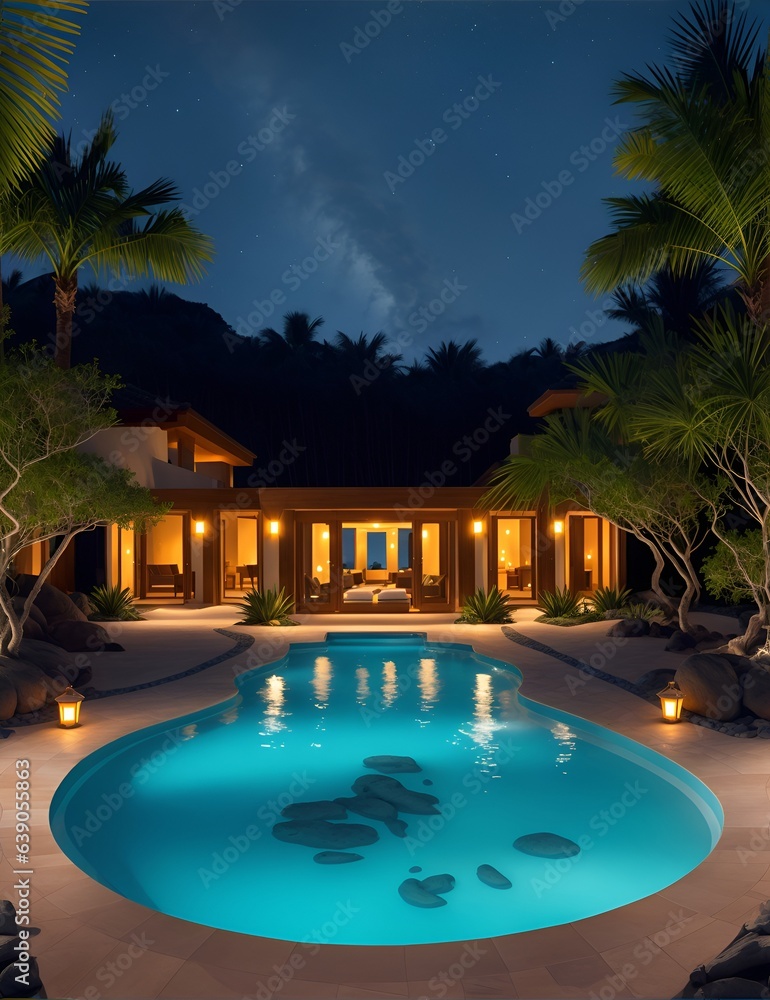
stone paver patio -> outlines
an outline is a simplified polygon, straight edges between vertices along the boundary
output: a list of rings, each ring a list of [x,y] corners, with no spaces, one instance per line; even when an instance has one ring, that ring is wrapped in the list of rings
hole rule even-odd
[[[302,619],[301,629],[233,629],[255,635],[255,644],[244,653],[191,676],[157,687],[86,702],[82,727],[65,732],[52,723],[20,729],[0,744],[1,839],[3,884],[9,890],[15,878],[8,855],[12,844],[14,761],[29,758],[32,771],[32,924],[40,929],[31,941],[49,997],[120,998],[210,998],[214,1000],[331,997],[562,998],[670,997],[683,986],[692,968],[721,950],[770,894],[770,801],[770,741],[737,739],[688,724],[665,726],[654,706],[601,680],[580,677],[578,671],[553,658],[509,641],[497,626],[455,626],[452,616],[405,616],[371,619],[361,616]],[[725,812],[725,830],[716,850],[691,873],[662,892],[607,913],[558,927],[476,942],[404,947],[318,947],[225,932],[166,916],[124,899],[88,878],[61,853],[48,828],[48,809],[53,792],[76,761],[104,744],[142,726],[173,718],[232,696],[234,674],[280,656],[288,642],[316,641],[332,630],[381,630],[426,631],[430,640],[466,642],[523,670],[522,694],[607,726],[670,757],[700,777],[718,795]],[[234,609],[221,608],[171,608],[150,612],[147,622],[127,623],[114,631],[127,652],[95,658],[93,686],[103,691],[176,674],[232,648],[234,640],[213,630],[233,627]],[[585,660],[601,653],[606,671],[634,680],[653,667],[676,666],[680,657],[663,651],[665,639],[610,640],[606,622],[566,629],[534,624],[531,611],[516,614],[516,631]],[[708,628],[726,629],[729,623],[719,616],[695,615]]]

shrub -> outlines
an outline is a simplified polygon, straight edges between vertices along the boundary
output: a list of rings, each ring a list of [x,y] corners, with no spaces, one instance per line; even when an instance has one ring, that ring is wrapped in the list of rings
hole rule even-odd
[[[594,611],[604,614],[625,608],[629,604],[631,593],[631,589],[619,589],[612,587],[600,587],[586,600]]]
[[[120,589],[118,585],[111,586],[103,585],[94,588],[89,595],[89,601],[93,613],[89,616],[91,620],[100,621],[108,621],[112,620],[125,621],[143,620],[134,604],[134,599],[129,588]]]
[[[538,606],[544,610],[546,618],[576,618],[583,612],[581,606],[585,603],[582,598],[572,592],[565,586],[563,589],[557,588],[553,591],[543,591],[538,596]]]
[[[478,588],[474,594],[466,598],[461,610],[461,616],[455,623],[480,624],[503,624],[512,622],[512,609],[508,595],[499,591],[497,587],[493,586],[487,595],[483,587]]]
[[[276,586],[263,592],[253,589],[246,594],[243,600],[238,606],[244,616],[238,624],[269,626],[287,626],[300,624],[291,619],[290,615],[294,612],[294,602],[292,598],[285,596],[283,587],[279,592]]]
[[[629,619],[641,619],[649,621],[665,621],[666,616],[660,607],[651,602],[642,603],[638,602],[629,604],[621,610],[621,617]]]

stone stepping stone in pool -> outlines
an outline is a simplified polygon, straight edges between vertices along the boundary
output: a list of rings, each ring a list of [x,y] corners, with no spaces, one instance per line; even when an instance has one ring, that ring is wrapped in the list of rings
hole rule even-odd
[[[338,801],[320,800],[316,801],[294,803],[287,806],[281,811],[281,815],[288,819],[297,820],[341,820],[347,818],[347,811]]]
[[[357,795],[353,797],[338,797],[333,801],[350,812],[369,818],[389,822],[398,818],[398,811],[395,805],[383,799],[372,796]]]
[[[395,836],[401,838],[405,838],[407,833],[407,823],[399,819],[386,822],[387,829]]]
[[[384,755],[371,756],[364,759],[363,765],[386,774],[409,773],[415,773],[423,770],[412,757],[406,756]]]
[[[508,889],[512,888],[512,882],[505,876],[492,866],[487,864],[482,864],[477,869],[477,875],[480,881],[488,886],[498,889]]]
[[[446,873],[423,878],[420,882],[421,887],[427,892],[435,894],[444,894],[454,889],[455,885],[455,878],[451,875]]]
[[[379,835],[375,829],[367,825],[340,823],[333,823],[322,820],[307,821],[303,820],[293,820],[275,824],[272,829],[272,834],[277,840],[317,848],[343,851],[349,848],[364,846],[374,843],[379,839]]]
[[[399,885],[398,890],[399,894],[403,900],[413,906],[421,908],[435,908],[446,905],[447,901],[440,895],[428,891],[423,888],[421,881],[413,878],[408,878]]]
[[[351,863],[356,861],[363,860],[363,856],[359,854],[354,853],[331,851],[324,851],[315,855],[313,859],[316,863],[323,865],[334,865]]]
[[[422,792],[417,792],[406,788],[394,778],[381,775],[366,775],[357,778],[352,787],[358,795],[371,796],[382,799],[395,805],[399,812],[426,815],[440,813],[436,806],[439,801],[438,797]]]
[[[559,835],[548,832],[542,832],[526,835],[518,838],[513,844],[514,848],[526,854],[551,859],[567,858],[572,857],[580,853],[580,847],[572,841]]]

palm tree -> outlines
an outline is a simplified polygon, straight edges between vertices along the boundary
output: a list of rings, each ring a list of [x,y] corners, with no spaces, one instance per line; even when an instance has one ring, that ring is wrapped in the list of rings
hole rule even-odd
[[[79,156],[73,153],[70,138],[55,136],[39,168],[20,184],[9,221],[0,236],[0,254],[11,251],[27,261],[47,260],[52,267],[55,290],[56,322],[56,364],[66,369],[70,363],[73,318],[80,269],[86,265],[130,277],[156,276],[164,280],[182,283],[202,277],[205,262],[213,260],[213,242],[190,224],[180,208],[164,209],[157,207],[179,198],[176,187],[164,178],[135,193],[130,190],[124,168],[106,158],[116,139],[112,114],[105,113],[89,147]]]
[[[709,259],[732,271],[752,319],[770,315],[770,139],[770,65],[766,51],[757,51],[758,27],[736,12],[727,0],[705,0],[675,20],[672,44],[678,71],[652,67],[647,75],[626,75],[614,85],[617,103],[634,104],[642,124],[624,134],[614,157],[616,172],[629,179],[653,183],[652,193],[607,199],[614,225],[613,232],[590,245],[582,269],[583,280],[592,293],[606,293],[627,282],[642,284],[667,264],[675,275],[693,273],[696,262]]]
[[[478,345],[477,339],[473,338],[461,345],[453,340],[447,342],[442,341],[438,348],[429,348],[425,358],[425,364],[428,370],[434,374],[440,374],[459,381],[467,379],[483,367],[483,363],[481,358],[482,352]]]
[[[539,346],[533,351],[537,356],[543,359],[550,359],[557,358],[560,360],[563,358],[564,352],[560,344],[551,337],[546,337],[540,341]]]
[[[322,347],[315,339],[318,332],[325,322],[321,316],[311,320],[307,313],[295,311],[284,314],[283,332],[279,333],[272,328],[265,328],[259,335],[261,345],[269,360],[278,361],[292,359],[297,360],[317,356],[321,353]]]
[[[374,366],[379,373],[396,374],[398,363],[403,356],[386,351],[387,338],[384,333],[378,332],[370,337],[362,332],[355,340],[342,331],[338,331],[333,345],[329,345],[337,358],[349,372],[360,374]]]
[[[66,88],[66,72],[67,58],[74,49],[74,37],[81,31],[78,23],[60,15],[68,13],[77,14],[84,12],[88,5],[86,0],[4,0],[0,5],[0,106],[3,110],[0,120],[0,193],[8,191],[40,163],[53,137],[50,119],[58,116],[58,98],[55,93]]]

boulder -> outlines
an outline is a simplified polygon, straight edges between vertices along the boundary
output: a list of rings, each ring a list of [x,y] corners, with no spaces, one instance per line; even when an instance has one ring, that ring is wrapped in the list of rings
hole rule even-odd
[[[621,619],[615,622],[608,631],[607,635],[613,637],[638,637],[648,635],[650,631],[650,626],[649,622],[643,619],[635,618],[629,619]]]
[[[421,880],[421,887],[427,892],[435,894],[445,894],[455,888],[455,878],[451,875],[446,873],[427,877]]]
[[[34,603],[44,616],[49,626],[61,621],[87,621],[86,617],[73,602],[67,594],[52,585],[44,583],[36,597]],[[16,582],[19,588],[19,594],[23,597],[28,596],[38,577],[23,574],[17,577]]]
[[[691,635],[677,628],[672,635],[664,648],[666,651],[677,652],[681,652],[694,647],[696,643],[696,639]]]
[[[16,688],[10,679],[4,676],[2,670],[0,670],[0,721],[4,721],[11,718],[16,714],[18,699]]]
[[[339,820],[347,818],[347,812],[345,808],[336,802],[323,800],[318,801],[294,803],[287,806],[281,811],[281,815],[288,819],[307,820]]]
[[[649,623],[649,633],[650,637],[659,638],[670,638],[676,630],[673,626],[666,625],[654,620]]]
[[[675,681],[684,694],[683,708],[709,719],[725,722],[732,721],[741,714],[741,684],[731,664],[719,654],[709,653],[695,653],[682,662],[675,673]]]
[[[87,618],[93,613],[93,609],[91,605],[88,597],[85,593],[79,592],[74,592],[68,595],[75,605]]]
[[[38,607],[33,603],[30,607],[28,613],[28,620],[33,620],[44,632],[47,628],[47,621],[45,617]],[[12,605],[18,616],[24,612],[25,598],[17,596],[12,599]]]
[[[81,671],[75,656],[61,648],[48,642],[42,641],[23,639],[19,648],[19,656],[26,661],[34,664],[50,677],[59,676],[64,676],[70,684],[75,684],[79,679]]]
[[[555,859],[572,857],[580,853],[580,847],[572,841],[559,835],[547,832],[542,832],[526,835],[518,838],[513,844],[514,848],[524,853],[534,856]]]
[[[323,820],[292,820],[275,824],[272,829],[272,835],[277,839],[285,842],[323,849],[340,850],[372,844],[380,838],[375,829],[366,825],[328,822]]]
[[[487,864],[482,864],[477,869],[477,876],[481,882],[493,888],[500,889],[510,889],[513,883],[505,876],[492,866]]]
[[[4,899],[0,899],[0,935],[9,935],[14,936],[18,934],[18,928],[15,921],[16,915],[16,911],[14,906],[10,900]]]
[[[750,998],[767,998],[769,994],[767,984],[762,982],[736,977],[732,977],[701,985],[693,994],[694,998],[707,998],[717,1000],[750,1000]]]
[[[107,631],[99,623],[84,621],[63,620],[49,626],[49,636],[64,649],[70,652],[88,652],[105,651],[114,645]]]
[[[379,756],[371,756],[364,759],[363,765],[386,774],[403,773],[414,773],[419,772],[423,769],[416,763],[412,757],[406,756],[381,755]]]
[[[36,711],[44,706],[53,696],[48,677],[36,666],[23,660],[0,656],[0,676],[11,682],[16,690],[17,702],[15,714],[25,714]]]
[[[335,799],[335,803],[355,814],[385,822],[389,822],[398,819],[398,810],[391,802],[371,796],[358,795],[354,797],[342,797]]]
[[[324,851],[314,855],[313,859],[316,863],[324,865],[334,865],[350,863],[361,860],[363,860],[363,856],[355,853],[331,851]]]
[[[22,634],[24,638],[40,641],[46,641],[46,634],[39,624],[31,618],[27,618],[22,625]]]
[[[419,880],[413,878],[409,878],[400,884],[398,888],[399,895],[409,904],[420,908],[434,908],[446,905],[446,900],[439,895],[425,890]]]
[[[352,787],[358,795],[380,798],[393,804],[399,812],[427,815],[440,813],[436,806],[439,801],[437,797],[423,792],[410,791],[394,778],[381,775],[366,775],[357,778]]]
[[[14,1000],[23,1000],[23,998],[32,998],[41,996],[43,986],[39,976],[39,968],[36,958],[30,957],[28,970],[25,969],[25,979],[20,983],[18,979],[19,973],[19,967],[14,963],[5,968],[0,974],[0,997],[14,998]]]
[[[743,706],[760,719],[770,720],[770,672],[762,666],[751,666],[741,677]]]
[[[648,671],[635,682],[637,687],[647,694],[657,694],[657,692],[666,687],[667,683],[674,680],[675,672],[674,668],[659,668]]]
[[[719,653],[723,658],[729,662],[739,677],[756,664],[751,657],[730,653]]]
[[[6,935],[0,935],[0,969],[3,969],[10,964],[18,959],[18,949],[15,947],[20,944],[20,937],[8,934]]]
[[[397,818],[396,820],[386,821],[386,828],[395,836],[401,838],[405,838],[407,833],[407,823]]]

